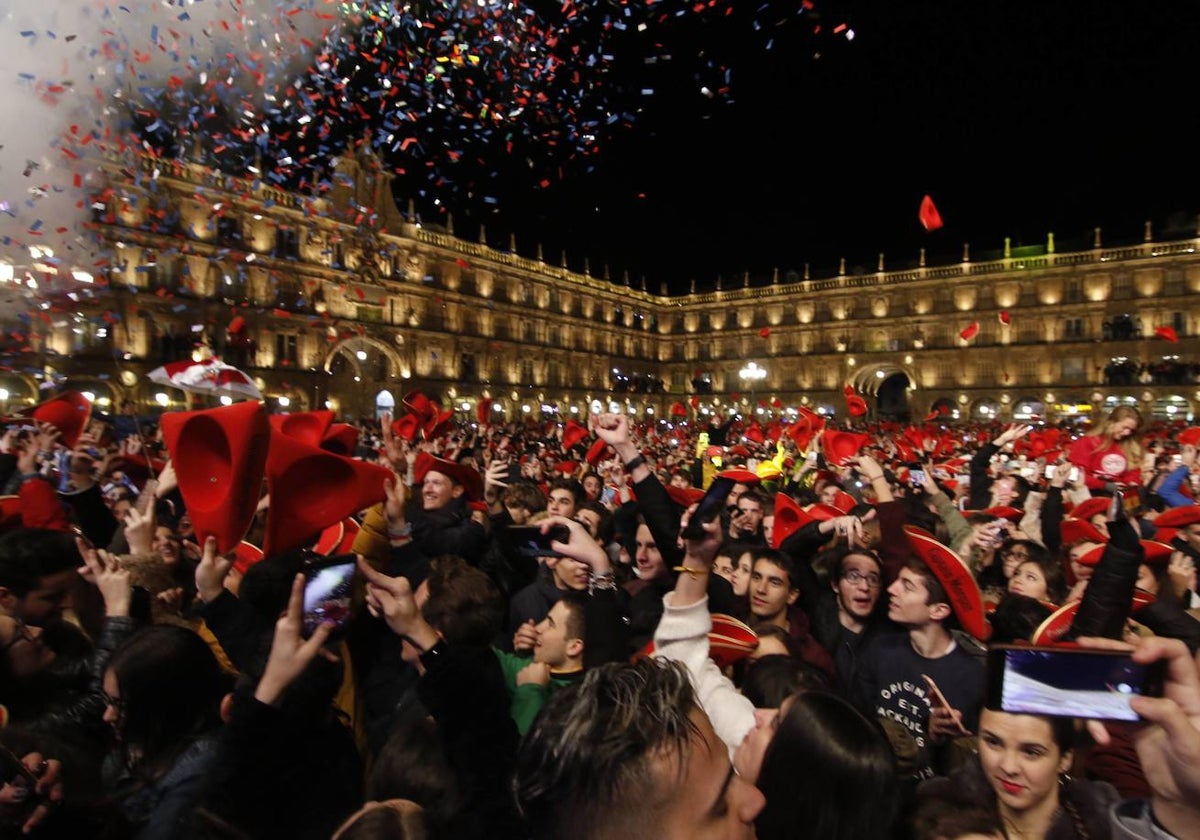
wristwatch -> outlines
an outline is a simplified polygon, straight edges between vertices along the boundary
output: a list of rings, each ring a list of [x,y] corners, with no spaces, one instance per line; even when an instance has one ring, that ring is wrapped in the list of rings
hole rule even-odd
[[[398,539],[406,537],[411,537],[413,528],[412,523],[406,521],[403,527],[399,529],[392,529],[389,524],[388,531],[388,537],[391,539]]]

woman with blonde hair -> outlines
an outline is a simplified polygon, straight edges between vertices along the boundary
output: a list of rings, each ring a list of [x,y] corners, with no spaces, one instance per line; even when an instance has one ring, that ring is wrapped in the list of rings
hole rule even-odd
[[[1139,433],[1142,427],[1142,417],[1134,407],[1118,406],[1092,430],[1072,443],[1068,452],[1068,460],[1080,469],[1082,478],[1093,495],[1104,493],[1110,495],[1141,483],[1142,448]]]

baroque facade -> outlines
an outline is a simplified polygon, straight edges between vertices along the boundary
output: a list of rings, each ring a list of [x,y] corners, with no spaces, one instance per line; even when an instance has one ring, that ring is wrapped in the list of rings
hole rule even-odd
[[[68,377],[75,387],[93,392],[102,408],[130,403],[140,412],[184,406],[182,393],[149,382],[145,374],[163,363],[212,352],[254,376],[273,410],[295,411],[329,406],[346,415],[368,416],[418,389],[473,417],[475,401],[486,396],[510,419],[526,414],[570,417],[604,406],[642,416],[668,417],[677,402],[706,411],[771,414],[801,404],[844,418],[846,384],[866,396],[875,416],[920,418],[939,409],[944,417],[992,420],[1087,418],[1118,403],[1135,404],[1148,416],[1190,419],[1199,400],[1200,235],[1155,242],[1148,223],[1140,244],[1104,249],[1098,229],[1091,249],[1057,253],[1052,242],[974,263],[965,247],[962,262],[894,271],[840,273],[828,278],[776,274],[769,285],[736,284],[707,293],[669,296],[582,274],[526,257],[454,237],[452,220],[445,230],[422,225],[397,209],[388,175],[370,153],[345,156],[320,198],[289,193],[254,177],[231,177],[187,161],[132,156],[103,162],[106,184],[93,205],[93,225],[109,257],[83,294],[64,289],[47,314],[30,320],[26,364],[0,378],[9,408],[37,401],[37,371]],[[1178,343],[1154,335],[1161,325],[1175,329]],[[959,333],[973,322],[979,330],[968,342]]]

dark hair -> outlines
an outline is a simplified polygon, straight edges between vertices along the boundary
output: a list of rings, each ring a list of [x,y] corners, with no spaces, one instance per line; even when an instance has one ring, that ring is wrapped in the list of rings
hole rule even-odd
[[[786,698],[804,689],[832,690],[831,679],[820,669],[789,654],[770,654],[748,663],[740,687],[741,692],[757,708],[779,708]]]
[[[654,809],[666,800],[678,781],[677,773],[664,777],[664,758],[675,757],[677,768],[682,768],[699,734],[693,714],[698,708],[688,674],[678,662],[646,656],[633,663],[608,663],[588,670],[580,682],[556,692],[545,705],[518,750],[514,779],[515,796],[533,840],[555,840],[568,837],[579,840],[616,836],[644,836],[655,821]]]
[[[585,592],[569,590],[561,594],[559,599],[564,605],[568,611],[565,629],[566,639],[578,639],[586,643],[586,611],[590,598]]]
[[[209,645],[193,630],[173,625],[152,625],[135,633],[117,647],[107,664],[119,687],[121,752],[127,767],[145,781],[152,781],[168,770],[173,762],[195,739],[221,725],[219,707],[224,696],[232,689],[233,676],[222,669]]]
[[[850,840],[890,837],[900,806],[900,787],[896,762],[890,743],[877,721],[864,715],[847,700],[830,691],[810,690],[795,693],[764,756],[757,785],[768,801],[756,821],[758,840],[790,840],[800,836]],[[863,792],[870,792],[870,804],[864,803]]]
[[[559,489],[565,489],[574,497],[576,508],[587,500],[587,494],[581,482],[574,478],[566,476],[561,476],[551,479],[548,483],[546,494],[547,498],[552,490]]]
[[[975,834],[985,836],[1005,835],[1002,819],[996,809],[979,806],[969,806],[964,802],[939,796],[927,796],[918,802],[912,821],[912,840],[957,840],[962,837]]]
[[[365,810],[351,823],[344,826],[335,834],[336,840],[425,840],[429,836],[437,837],[437,833],[430,830],[429,822],[424,809],[416,812],[402,813],[394,808],[385,806],[377,806]]]
[[[432,561],[430,573],[425,581],[430,596],[421,609],[423,617],[448,643],[459,644],[488,645],[500,631],[505,607],[499,590],[485,571],[471,566],[462,558],[452,555],[442,555]]]
[[[755,546],[750,549],[751,557],[751,572],[759,560],[765,560],[776,565],[786,573],[788,578],[788,586],[790,590],[800,589],[800,581],[797,574],[798,568],[795,560],[788,554],[779,550],[761,546]]]
[[[40,579],[78,568],[83,562],[75,542],[73,533],[55,529],[22,527],[7,532],[0,536],[0,585],[10,590],[18,597],[23,597],[38,588]]]
[[[1032,555],[1027,559],[1021,560],[1017,565],[1015,570],[1028,563],[1036,565],[1042,573],[1045,579],[1047,590],[1047,599],[1060,604],[1065,597],[1068,591],[1065,574],[1062,564],[1056,559],[1050,557],[1044,550],[1036,556]]]
[[[747,499],[756,502],[761,510],[766,514],[767,504],[767,496],[757,488],[751,487],[741,494],[738,499],[739,503],[743,499]]]
[[[546,509],[546,497],[536,483],[525,479],[513,479],[502,492],[501,497],[502,502],[513,507],[522,507],[535,514]]]
[[[589,500],[579,507],[579,510],[588,510],[598,515],[596,541],[605,547],[615,539],[615,518],[612,512],[597,500]]]
[[[435,836],[441,836],[452,823],[455,817],[466,805],[458,783],[458,778],[445,752],[435,722],[425,715],[411,715],[393,728],[377,755],[366,784],[366,799],[380,801],[399,798],[409,799],[425,809],[427,822]]]
[[[1036,630],[1054,611],[1039,600],[1026,596],[1007,592],[1002,595],[989,619],[992,629],[989,643],[996,644],[1029,641]]]
[[[927,591],[926,605],[943,604],[950,605],[950,601],[943,585],[926,563],[913,557],[905,564],[906,568],[921,577]]]

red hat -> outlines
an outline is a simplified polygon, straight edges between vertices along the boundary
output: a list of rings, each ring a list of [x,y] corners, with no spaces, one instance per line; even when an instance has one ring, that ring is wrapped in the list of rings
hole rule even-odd
[[[1178,343],[1179,339],[1176,331],[1173,327],[1167,326],[1160,326],[1155,328],[1154,333],[1156,337],[1162,338],[1171,343]]]
[[[965,341],[969,341],[976,336],[979,330],[979,326],[978,322],[972,322],[960,331],[960,337]]]
[[[333,411],[325,410],[301,412],[270,416],[270,424],[272,429],[300,441],[312,446],[320,445],[334,419],[335,415]]]
[[[1062,520],[1060,524],[1061,541],[1064,546],[1069,546],[1084,541],[1102,543],[1107,543],[1108,539],[1089,521],[1072,517],[1067,517]]]
[[[564,427],[562,435],[562,448],[564,453],[588,438],[589,434],[587,429],[573,420],[568,420]]]
[[[359,432],[357,428],[349,424],[341,423],[334,423],[327,430],[320,444],[321,448],[339,455],[352,456],[357,446]]]
[[[1168,543],[1172,542],[1178,534],[1178,529],[1171,527],[1157,527],[1157,521],[1153,524],[1156,526],[1154,534],[1156,541]]]
[[[925,230],[931,232],[940,228],[943,226],[943,221],[931,197],[927,194],[923,198],[919,208],[919,220]]]
[[[161,421],[163,434],[177,477],[180,492],[200,542],[210,535],[216,537],[218,552],[223,554],[232,550],[245,534],[253,519],[260,496],[271,434],[268,417],[261,403],[256,401],[244,401],[212,409],[163,414]]]
[[[868,406],[865,400],[857,394],[853,394],[846,397],[848,411],[851,416],[860,417],[866,414],[868,410]]]
[[[1010,521],[1015,524],[1020,522],[1024,515],[1024,510],[1009,506],[994,506],[981,511],[985,514],[993,516],[1000,519],[1005,519]]]
[[[1200,506],[1192,504],[1173,507],[1161,513],[1154,521],[1155,527],[1163,527],[1180,528],[1190,525],[1200,523]]]
[[[19,495],[0,496],[0,533],[18,528],[22,526],[21,501]]]
[[[750,627],[734,617],[715,612],[712,616],[712,629],[708,632],[710,658],[721,668],[731,665],[743,659],[756,649],[758,644],[758,637]],[[653,655],[656,649],[652,639],[634,656],[634,660]]]
[[[743,445],[738,444],[729,448],[729,454],[738,457],[748,457],[750,454],[749,450]]]
[[[585,456],[585,461],[590,465],[594,466],[599,463],[609,445],[602,439],[598,438],[590,447]]]
[[[492,398],[480,398],[476,406],[476,412],[477,422],[481,424],[486,424],[490,422],[490,413],[494,403]]]
[[[578,469],[579,463],[574,461],[565,460],[559,462],[555,465],[555,469],[565,475],[571,475]]]
[[[1200,446],[1200,427],[1188,427],[1179,432],[1176,438],[1177,442],[1182,445],[1194,446]]]
[[[53,424],[60,432],[60,442],[70,450],[77,445],[79,437],[86,429],[90,418],[91,402],[78,391],[66,391],[27,410],[32,418],[40,422]]]
[[[756,423],[745,430],[744,437],[747,439],[757,444],[762,444],[765,440],[765,435],[763,429]]]
[[[916,526],[904,525],[904,530],[909,542],[917,556],[923,561],[945,589],[950,605],[962,628],[977,640],[985,642],[992,632],[985,615],[981,592],[975,579],[967,565],[949,548],[941,543],[928,532]]]
[[[710,656],[717,665],[722,668],[735,663],[749,656],[758,647],[758,637],[754,630],[743,622],[732,616],[715,612],[712,616],[712,629],[709,633]]]
[[[751,471],[740,468],[733,468],[717,473],[717,477],[733,479],[736,483],[740,483],[750,485],[756,485],[760,482],[757,474]]]
[[[689,488],[683,488],[672,485],[667,485],[665,489],[669,497],[677,504],[686,509],[692,505],[697,503],[704,497],[705,493],[704,489],[688,487]]]
[[[423,437],[427,440],[432,440],[450,431],[453,426],[454,411],[440,411],[435,408],[425,421],[422,428]]]
[[[418,485],[423,483],[426,473],[432,470],[447,476],[463,487],[468,501],[482,500],[484,494],[483,481],[479,472],[470,466],[433,456],[425,452],[420,452],[414,464],[414,482]]]
[[[414,441],[421,425],[421,418],[414,414],[409,413],[392,422],[391,430],[394,435],[410,443]]]
[[[263,551],[258,547],[244,540],[238,542],[234,548],[235,558],[233,564],[233,568],[240,573],[244,575],[250,567],[261,561],[264,557]]]
[[[1101,496],[1099,497],[1090,497],[1075,505],[1070,511],[1070,517],[1083,520],[1090,520],[1094,516],[1101,513],[1106,513],[1112,499]]]
[[[1033,633],[1030,638],[1031,643],[1035,645],[1051,645],[1057,643],[1064,636],[1071,626],[1080,606],[1080,600],[1074,600],[1063,605],[1044,620]],[[1131,613],[1135,613],[1139,610],[1155,601],[1155,596],[1143,590],[1135,589],[1132,598]]]
[[[152,457],[148,459],[144,453],[140,452],[135,454],[128,454],[120,456],[113,465],[115,469],[123,470],[140,489],[149,478],[158,476],[166,466],[166,459]]]
[[[671,406],[669,410],[670,416],[675,417],[686,417],[688,413],[688,410],[683,403],[676,401]]]
[[[772,548],[778,549],[786,539],[808,523],[814,521],[812,517],[789,496],[783,493],[777,493],[775,498],[774,515],[775,519],[772,534]]]
[[[384,500],[386,496],[384,486],[385,480],[398,480],[388,468],[358,460],[344,457],[304,443],[281,433],[272,433],[266,472],[270,497],[263,548],[268,555],[280,554],[305,544],[323,529]]]
[[[402,404],[412,413],[416,415],[420,421],[423,421],[436,411],[436,406],[424,394],[419,391],[414,391],[402,398]]]
[[[1144,559],[1147,564],[1151,566],[1161,566],[1168,562],[1175,549],[1174,547],[1166,543],[1155,540],[1139,540],[1144,552]]]
[[[352,517],[348,517],[340,521],[332,524],[323,529],[312,549],[316,552],[324,555],[349,554],[360,529],[358,522]]]
[[[822,442],[826,459],[832,464],[840,466],[847,460],[856,456],[870,441],[870,435],[840,431],[826,431],[822,438]]]
[[[1107,547],[1108,543],[1104,542],[1094,546],[1085,553],[1076,558],[1075,562],[1083,566],[1090,567],[1096,566],[1100,561]]]

